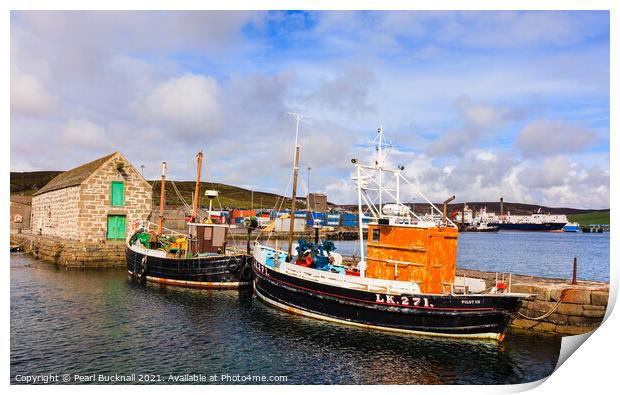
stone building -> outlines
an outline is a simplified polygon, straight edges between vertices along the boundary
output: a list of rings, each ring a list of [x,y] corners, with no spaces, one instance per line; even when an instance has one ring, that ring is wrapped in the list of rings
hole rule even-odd
[[[312,210],[314,212],[327,212],[327,195],[320,193],[310,193],[307,198],[308,202],[308,210]]]
[[[152,209],[152,187],[132,165],[118,151],[104,157],[62,173],[57,176],[33,195],[31,225],[33,233],[73,240],[95,242],[101,242],[124,239],[133,221],[147,219]]]
[[[30,228],[31,206],[32,196],[12,195],[10,197],[10,226],[11,230],[21,230]]]

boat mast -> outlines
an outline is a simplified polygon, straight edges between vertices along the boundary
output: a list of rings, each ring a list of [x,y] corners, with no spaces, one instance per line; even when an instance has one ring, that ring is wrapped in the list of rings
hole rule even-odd
[[[293,173],[292,199],[291,206],[290,224],[289,231],[288,256],[289,262],[292,258],[292,248],[294,228],[295,210],[296,203],[297,181],[299,166],[299,158],[300,148],[298,144],[298,138],[299,126],[300,120],[305,117],[301,114],[291,113],[287,113],[295,118],[296,120],[295,147]]]
[[[159,234],[161,235],[163,230],[164,212],[164,196],[165,178],[167,165],[165,161],[163,163],[162,161],[161,172],[161,181],[160,202],[159,225]]]
[[[360,277],[365,277],[365,264],[364,249],[363,226],[362,199],[362,181],[360,169],[360,165],[355,158],[352,162],[355,164],[357,173],[358,195],[358,223],[359,231],[360,253],[360,263],[358,264],[358,268],[360,271]],[[370,239],[370,235],[368,235],[368,239]]]
[[[197,176],[195,188],[194,198],[192,211],[191,218],[191,222],[196,222],[197,211],[199,206],[199,202],[200,196],[199,191],[200,183],[201,167],[203,155],[201,150],[197,155]]]
[[[382,130],[382,124],[378,129],[379,138],[379,142],[377,150],[376,166],[378,167],[379,171],[379,218],[382,218],[382,192],[383,194],[382,187],[382,178],[383,174],[382,169],[383,164],[382,161],[382,140],[383,135]]]

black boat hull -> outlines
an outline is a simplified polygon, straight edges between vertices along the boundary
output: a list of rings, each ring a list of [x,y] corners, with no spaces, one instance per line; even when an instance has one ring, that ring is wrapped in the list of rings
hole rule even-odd
[[[335,286],[302,279],[272,269],[253,259],[252,268],[254,272],[254,288],[258,297],[268,304],[286,311],[311,317],[351,325],[384,330],[435,336],[470,338],[482,338],[502,340],[507,329],[522,304],[522,296],[502,295],[455,295],[405,294],[396,296]]]
[[[489,226],[496,227],[500,230],[527,231],[546,231],[551,232],[558,231],[562,231],[562,229],[567,223],[543,223],[539,224],[533,223],[490,223]]]
[[[233,255],[224,255],[187,259],[179,259],[150,256],[126,247],[126,262],[129,275],[143,282],[148,282],[192,288],[223,289],[231,289],[247,287],[252,285],[251,257],[245,254]]]

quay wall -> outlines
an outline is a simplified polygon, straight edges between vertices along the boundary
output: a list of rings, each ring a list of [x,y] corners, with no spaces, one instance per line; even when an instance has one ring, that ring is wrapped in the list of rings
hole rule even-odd
[[[39,260],[71,268],[104,268],[125,267],[125,245],[124,240],[102,242],[69,240],[56,237],[20,233],[10,235],[10,241],[11,245],[19,245],[24,252]]]
[[[536,331],[553,332],[562,335],[576,335],[589,332],[596,329],[602,322],[606,312],[609,293],[608,286],[600,285],[557,285],[551,286],[547,284],[516,284],[512,286],[512,292],[524,292],[536,294],[534,300],[526,301],[520,311],[524,316],[536,318],[544,316],[553,311],[549,316],[538,320],[525,318],[521,316],[512,323],[513,327]]]
[[[518,317],[513,321],[512,327],[527,331],[553,333],[564,336],[582,334],[595,330],[602,322],[606,312],[609,295],[609,283],[586,281],[578,281],[573,285],[570,280],[518,275],[513,274],[510,278],[510,292],[533,294],[532,299],[524,301]],[[487,284],[487,288],[495,285],[496,274],[472,270],[457,269],[457,275],[463,275],[474,278],[483,278]],[[504,275],[504,282],[509,282],[509,275]]]
[[[575,335],[589,332],[596,329],[601,324],[606,312],[609,293],[609,283],[580,281],[574,286],[567,280],[518,275],[512,275],[510,283],[511,291],[532,294],[532,299],[524,302],[518,318],[513,321],[512,327],[520,330],[561,335]],[[14,233],[10,235],[11,245],[20,245],[24,251],[37,259],[71,268],[125,267],[124,241],[102,242],[73,241],[47,236],[34,235],[23,233]],[[484,279],[489,287],[495,284],[495,273],[484,272],[457,268],[457,275]]]

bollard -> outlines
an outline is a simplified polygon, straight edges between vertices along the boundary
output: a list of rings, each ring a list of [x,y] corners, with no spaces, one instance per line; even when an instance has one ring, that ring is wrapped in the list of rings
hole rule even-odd
[[[576,277],[577,267],[577,257],[574,257],[573,268],[573,272],[571,285],[576,285],[577,283]]]

